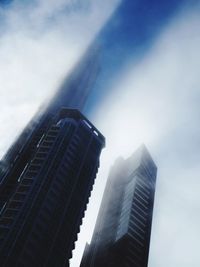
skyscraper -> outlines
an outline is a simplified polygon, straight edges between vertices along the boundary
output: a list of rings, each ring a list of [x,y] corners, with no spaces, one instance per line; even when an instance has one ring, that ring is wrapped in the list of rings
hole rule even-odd
[[[116,162],[110,173],[105,190],[97,220],[91,243],[86,245],[84,253],[80,267],[147,267],[152,219],[156,177],[157,169],[152,159],[145,146],[141,146],[131,157],[126,160],[119,158]]]
[[[18,167],[24,160],[26,150],[19,152],[18,157],[14,166],[2,179],[0,187],[1,189],[2,207],[0,215],[0,261],[2,267],[19,266],[19,267],[26,266],[41,267],[69,266],[69,261],[84,213],[99,165],[99,158],[101,151],[105,144],[104,138],[101,134],[78,110],[70,109],[61,109],[59,113],[51,119],[45,120],[44,127],[40,129],[43,134],[39,139],[34,136],[30,136],[29,141],[31,145],[36,147],[28,162],[22,171],[20,166]]]

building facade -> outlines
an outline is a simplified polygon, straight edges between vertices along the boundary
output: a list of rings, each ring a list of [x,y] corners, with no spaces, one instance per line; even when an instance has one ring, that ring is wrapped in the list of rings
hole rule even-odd
[[[35,148],[33,153],[23,170],[18,166],[25,156],[23,153],[19,154],[15,164],[11,167],[9,172],[2,178],[0,186],[1,192],[0,235],[0,261],[2,267],[19,266],[37,266],[56,267],[69,266],[69,260],[72,256],[72,252],[82,220],[99,165],[99,159],[101,151],[105,144],[105,139],[101,134],[78,110],[70,109],[62,109],[53,119],[47,120],[44,124],[44,128],[39,129],[44,133],[37,136],[30,136],[29,141]]]
[[[153,208],[157,168],[145,146],[141,146],[131,157],[126,160],[119,158],[111,170],[105,190],[96,224],[91,243],[86,246],[80,267],[147,267],[149,250]]]

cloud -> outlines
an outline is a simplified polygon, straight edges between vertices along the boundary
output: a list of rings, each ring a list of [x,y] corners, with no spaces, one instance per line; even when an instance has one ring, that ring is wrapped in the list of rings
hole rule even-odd
[[[158,177],[150,255],[149,267],[178,267],[189,266],[196,267],[200,265],[198,254],[198,245],[200,237],[199,225],[200,219],[198,212],[198,206],[200,201],[199,192],[200,181],[199,176],[200,171],[199,162],[199,139],[200,133],[199,120],[200,78],[199,74],[200,64],[200,56],[198,52],[200,45],[200,24],[199,9],[195,7],[186,9],[176,16],[171,23],[160,36],[157,42],[147,56],[136,66],[131,66],[119,77],[114,85],[116,89],[99,109],[93,120],[97,126],[106,137],[107,146],[102,156],[101,166],[80,236],[80,240],[77,245],[77,251],[83,249],[83,242],[91,238],[91,229],[94,225],[96,214],[109,168],[120,154],[126,158],[143,142],[147,145],[158,167]],[[77,257],[78,252],[73,254]]]
[[[147,57],[138,66],[130,66],[126,73],[120,75],[115,84],[116,90],[107,99],[92,119],[106,137],[107,146],[102,155],[101,166],[87,214],[82,230],[73,261],[73,266],[77,267],[85,241],[90,238],[104,186],[110,166],[119,155],[128,156],[142,143],[146,143],[158,166],[158,182],[157,186],[151,249],[149,267],[154,266],[180,267],[189,266],[196,267],[200,264],[197,251],[199,238],[199,227],[200,219],[197,212],[199,200],[199,130],[199,95],[200,81],[199,75],[200,63],[200,56],[198,52],[200,45],[199,9],[184,12],[180,17],[175,19],[161,36]],[[0,155],[4,153],[16,136],[34,114],[38,107],[59,85],[66,74],[88,45],[114,8],[118,0],[106,1],[66,1],[62,0],[54,1],[36,0],[30,3],[16,0],[6,7],[0,9],[1,24],[0,31],[1,36],[0,43],[0,114]]]
[[[41,103],[55,91],[59,86],[64,78],[94,37],[98,31],[105,22],[115,7],[117,0],[113,0],[108,3],[103,3],[99,0],[93,1],[65,0],[51,0],[47,1],[43,0],[25,1],[16,0],[7,5],[0,6],[0,67],[1,71],[0,78],[0,109],[1,113],[0,122],[0,157],[4,154],[6,150],[26,124],[34,114]]]

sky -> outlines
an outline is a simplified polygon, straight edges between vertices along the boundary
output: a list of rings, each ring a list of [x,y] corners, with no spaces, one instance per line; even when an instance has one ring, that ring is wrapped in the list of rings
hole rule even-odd
[[[110,167],[118,156],[129,157],[141,143],[145,143],[156,163],[158,168],[158,173],[149,263],[149,267],[200,267],[198,252],[200,216],[198,212],[200,208],[200,195],[199,138],[200,134],[199,121],[200,78],[199,74],[200,64],[200,55],[198,51],[200,46],[200,1],[190,1],[190,5],[184,3],[178,10],[176,4],[167,19],[163,22],[162,16],[158,18],[163,26],[159,30],[152,27],[151,32],[150,44],[141,50],[135,49],[130,53],[130,59],[110,83],[105,84],[110,87],[102,91],[102,100],[98,104],[94,93],[90,101],[91,106],[90,117],[93,122],[106,138],[106,145],[101,158],[101,165],[79,237],[71,264],[72,267],[78,267],[81,255],[86,241],[90,240],[102,194]],[[16,136],[23,128],[45,99],[51,95],[61,83],[66,74],[82,54],[112,13],[119,1],[113,0],[103,4],[100,0],[88,1],[66,1],[62,0],[36,1],[15,1],[0,1],[0,136],[1,140],[0,149],[0,155],[3,155]],[[167,1],[175,4],[181,1]],[[144,24],[147,18],[143,16]]]

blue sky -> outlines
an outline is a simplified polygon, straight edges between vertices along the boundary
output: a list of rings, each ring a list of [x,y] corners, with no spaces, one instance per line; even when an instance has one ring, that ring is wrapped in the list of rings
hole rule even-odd
[[[129,157],[141,143],[145,143],[150,151],[158,167],[158,177],[155,204],[149,267],[199,267],[198,246],[200,235],[199,227],[200,219],[198,212],[200,204],[199,189],[199,159],[199,138],[200,134],[199,119],[200,77],[199,79],[200,57],[198,52],[200,45],[200,5],[199,1],[140,1],[124,1],[123,8],[111,16],[119,1],[113,0],[108,3],[97,0],[83,2],[76,0],[54,0],[29,2],[16,0],[7,5],[1,3],[0,12],[1,21],[0,52],[0,109],[0,135],[1,139],[0,154],[3,155],[16,136],[34,114],[40,104],[58,88],[67,73],[94,39],[101,43],[101,56],[102,72],[91,97],[86,111],[92,121],[106,137],[108,143],[101,157],[101,166],[75,251],[71,266],[77,267],[85,242],[89,240],[110,166],[119,155]]]
[[[100,46],[100,59],[102,68],[100,77],[96,87],[88,103],[88,109],[95,107],[106,95],[107,87],[111,88],[111,84],[117,77],[129,63],[133,64],[134,61],[136,63],[144,57],[153,46],[162,30],[170,23],[170,19],[183,7],[185,1],[150,1],[146,0],[140,1],[133,1],[125,0],[120,3],[119,6],[97,36],[94,42]]]

